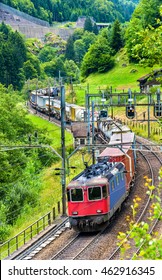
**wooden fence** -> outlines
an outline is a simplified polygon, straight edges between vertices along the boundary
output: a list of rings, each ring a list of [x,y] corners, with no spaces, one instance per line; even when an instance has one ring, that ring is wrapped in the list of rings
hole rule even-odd
[[[133,129],[137,129],[136,128],[141,130],[146,133],[148,130],[148,123],[146,122],[144,123],[136,121],[128,120],[123,120],[125,121],[118,119],[118,120],[129,127]],[[151,135],[154,136],[152,135],[162,136],[162,128],[160,127],[155,127],[150,124],[150,135]]]

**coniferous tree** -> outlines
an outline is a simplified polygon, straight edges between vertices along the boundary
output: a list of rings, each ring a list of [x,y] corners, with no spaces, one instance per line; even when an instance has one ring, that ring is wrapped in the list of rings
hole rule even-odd
[[[96,23],[94,23],[93,28],[93,33],[96,35],[98,35],[99,31],[97,27]]]
[[[21,35],[17,32],[13,32],[12,29],[3,23],[0,27],[1,41],[0,53],[1,59],[1,69],[2,71],[0,77],[0,83],[1,83],[8,87],[11,83],[13,85],[14,89],[20,89],[23,84],[22,81],[24,82],[24,79],[22,71],[23,64],[26,60],[26,54],[27,50],[25,45],[24,40]]]
[[[93,31],[93,25],[91,20],[90,17],[87,17],[85,20],[84,27],[84,31],[94,32]]]
[[[74,60],[75,56],[74,47],[74,43],[73,38],[74,37],[70,36],[67,41],[67,43],[65,53],[65,58],[69,60]]]
[[[112,29],[111,42],[110,44],[112,49],[113,49],[115,53],[118,52],[123,45],[123,41],[121,35],[121,31],[120,22],[117,20],[116,20],[113,25]]]

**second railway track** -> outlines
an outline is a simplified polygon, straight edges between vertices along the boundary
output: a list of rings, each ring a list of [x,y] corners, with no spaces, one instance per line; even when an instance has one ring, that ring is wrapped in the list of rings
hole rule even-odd
[[[74,234],[73,230],[72,233],[71,241],[67,240],[60,246],[58,246],[58,251],[52,254],[48,258],[48,253],[46,253],[48,259],[75,259],[79,258],[86,259],[119,259],[119,252],[120,248],[116,248],[115,244],[117,243],[117,238],[113,235],[117,234],[122,229],[123,225],[126,231],[127,227],[123,219],[118,216],[115,222],[115,227],[113,228],[114,225],[110,225],[108,230],[106,234],[96,234],[94,237],[93,234],[88,236]],[[158,171],[162,165],[162,157],[161,153],[157,155],[155,151],[143,151],[142,154],[143,159],[147,162],[147,168],[145,165],[145,170],[139,168],[138,173],[138,177],[146,174],[149,178],[149,174],[152,174],[152,181],[155,185],[158,184]],[[27,255],[24,251],[24,254],[20,256],[15,257],[14,259],[22,259],[30,257],[35,259],[39,259],[39,252],[32,257],[32,253],[35,248],[31,246]],[[147,140],[141,138],[137,140],[144,145],[151,143]],[[140,219],[142,219],[145,212],[143,206],[139,214]],[[56,121],[59,126],[59,121],[53,118],[51,121],[56,123]],[[107,234],[108,240],[106,244],[104,239]],[[48,119],[48,117],[41,114],[38,114],[42,117]],[[52,242],[55,244],[60,237]],[[125,203],[131,205],[128,198],[128,202]],[[104,253],[100,251],[101,246]],[[133,195],[137,195],[135,190]],[[109,248],[109,253],[105,250]],[[49,250],[49,244],[46,249]],[[143,183],[142,179],[140,184],[144,184]],[[126,210],[127,207],[125,207],[125,213],[128,209]],[[123,214],[125,220],[126,215]],[[51,239],[54,234],[52,232]],[[37,247],[41,247],[38,243]],[[42,245],[42,250],[45,249]],[[116,224],[119,222],[120,226]],[[50,237],[43,237],[47,239]],[[94,250],[93,244],[96,248]],[[146,205],[146,202],[142,203]],[[42,259],[44,259],[42,253]],[[117,232],[114,234],[113,231]],[[96,244],[96,239],[98,241]],[[102,244],[102,246],[99,245]]]
[[[151,176],[147,175],[152,181],[152,185],[158,186],[159,184],[159,178],[158,171],[162,166],[162,155],[158,153],[157,152],[156,150],[152,151],[146,146],[149,142],[149,141],[140,137],[140,142],[138,139],[137,142],[139,144],[143,144],[145,148],[145,150],[144,151],[140,151],[140,153],[144,159],[147,163],[148,167],[148,173]],[[156,188],[155,190],[151,192],[150,196],[148,196],[146,203],[145,201],[145,206],[142,211],[138,213],[136,220],[136,224],[142,221],[147,222],[149,225],[150,231],[149,229],[149,234],[151,234],[155,229],[158,223],[161,223],[161,227],[162,225],[162,224],[160,220],[160,216],[152,223],[148,218],[149,218],[149,209],[150,205],[154,202],[150,199],[154,191],[156,194]],[[142,247],[142,245],[138,248],[137,249],[131,241],[131,250],[129,250],[129,255],[128,259],[132,259],[134,255],[137,255]],[[119,258],[119,253],[122,246],[122,244],[116,248],[108,258],[110,260],[114,259]],[[130,232],[126,237],[129,241]],[[161,211],[160,215],[162,214],[162,212]]]
[[[110,225],[107,230],[104,234],[95,235],[83,236],[76,234],[75,235],[73,231],[69,231],[69,235],[71,235],[71,241],[68,239],[60,245],[58,246],[58,250],[56,251],[48,257],[48,252],[45,253],[47,259],[120,259],[119,252],[120,249],[115,246],[117,242],[117,235],[119,231],[127,228],[125,221],[126,216],[130,210],[130,206],[132,202],[128,199],[124,208],[120,215]],[[145,175],[149,176],[151,172],[155,184],[158,184],[158,170],[162,164],[162,157],[153,152],[145,151],[140,157],[139,162],[139,166],[142,162],[142,157],[145,158],[145,166],[144,168],[140,166],[138,172],[137,179],[141,178]],[[145,195],[145,199],[138,215],[140,219],[144,219],[143,216],[146,211],[144,211],[145,205],[147,204]],[[139,187],[136,186],[133,191],[131,201],[133,201],[134,196],[140,195]],[[53,246],[57,248],[56,243],[59,242],[60,237],[53,241]],[[141,186],[145,182],[137,180],[137,184]],[[35,255],[34,259],[39,259],[40,251]],[[48,245],[47,248],[44,248],[44,251],[51,249],[52,245]],[[32,247],[29,256],[32,255]],[[144,189],[140,192],[144,194]],[[132,251],[132,256],[136,251]],[[41,259],[44,258],[42,253]]]

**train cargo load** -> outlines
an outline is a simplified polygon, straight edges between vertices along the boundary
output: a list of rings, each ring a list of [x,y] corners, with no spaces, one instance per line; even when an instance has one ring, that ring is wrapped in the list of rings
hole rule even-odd
[[[130,132],[129,132],[125,134],[113,134],[110,139],[109,143],[110,147],[108,147],[99,155],[98,160],[100,162],[104,160],[106,160],[109,162],[123,162],[125,166],[126,170],[126,176],[127,180],[126,185],[127,190],[129,190],[130,186],[133,184],[134,180],[135,173],[136,159],[136,154],[134,150],[135,137],[134,133]],[[113,147],[110,145],[118,145],[118,147]]]

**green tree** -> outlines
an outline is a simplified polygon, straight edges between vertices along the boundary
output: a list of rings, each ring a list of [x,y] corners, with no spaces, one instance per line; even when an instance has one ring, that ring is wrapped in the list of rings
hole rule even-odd
[[[110,43],[111,48],[113,49],[115,53],[119,51],[123,45],[123,42],[121,34],[121,28],[119,20],[116,20],[113,25],[112,27],[112,31]]]
[[[82,39],[82,37],[84,33],[84,29],[82,28],[76,28],[73,33],[72,36],[74,42],[79,39]]]
[[[86,17],[84,25],[84,31],[87,31],[92,32],[93,30],[93,25],[90,17]]]
[[[24,79],[22,70],[23,64],[26,60],[26,55],[27,51],[23,37],[17,32],[13,32],[7,25],[3,24],[1,25],[0,26],[1,31],[2,29],[1,37],[1,41],[0,54],[2,61],[2,63],[1,61],[3,71],[0,76],[0,82],[8,86],[12,84],[15,89],[21,89],[22,85],[23,85]]]
[[[9,147],[22,146],[28,144],[28,134],[34,135],[35,128],[29,120],[27,113],[22,102],[22,98],[15,92],[11,86],[7,89],[0,84],[0,112],[1,110],[0,119],[0,144],[9,148],[6,149],[1,146],[0,159],[0,219],[1,223],[0,228],[0,242],[4,241],[8,235],[11,227],[19,216],[24,211],[25,207],[31,205],[31,208],[35,206],[37,202],[41,185],[41,181],[39,177],[39,173],[42,167],[55,161],[55,157],[45,150],[43,152],[35,149],[30,150],[28,149],[10,149]],[[50,145],[50,140],[46,136],[46,131],[37,129],[39,134],[38,143],[45,143]]]
[[[94,43],[97,37],[96,36],[93,32],[91,32],[85,31],[82,37],[82,39],[85,45],[86,51],[87,51],[90,46],[90,45]]]
[[[105,72],[112,68],[114,65],[114,60],[111,55],[112,51],[106,39],[101,37],[95,43],[91,45],[88,51],[85,55],[81,66],[81,71],[83,76],[87,76],[92,73],[95,72]]]
[[[127,29],[126,30],[125,38],[126,42],[126,47],[128,55],[130,61],[135,60],[135,57],[134,59],[132,55],[132,51],[133,47],[137,44],[140,44],[140,40],[139,33],[141,30],[140,20],[136,18],[132,19]]]
[[[95,35],[98,35],[99,31],[97,26],[96,23],[94,23],[93,28],[93,30],[92,30]]]
[[[70,37],[68,38],[65,52],[65,58],[69,60],[74,60],[75,59],[74,44],[73,37],[72,36],[68,36]]]
[[[95,42],[96,36],[95,34],[91,32],[85,31],[81,38],[81,39],[76,40],[74,43],[75,59],[75,60],[78,64],[79,66],[81,62],[82,61],[84,56],[88,50],[91,44],[93,44]]]
[[[0,33],[1,31],[3,35],[3,39],[6,40],[7,40],[9,35],[12,30],[10,26],[5,24],[3,21],[0,25]]]
[[[157,64],[162,65],[162,26],[161,26],[157,28],[156,29],[152,28],[151,29],[147,28],[143,31],[139,32],[140,42],[141,43],[136,44],[132,49],[132,57],[139,61],[142,64],[152,67]]]
[[[61,76],[64,76],[65,75],[65,71],[64,64],[61,58],[57,58],[49,62],[44,63],[44,70],[47,75],[51,77],[58,77],[59,75],[59,71],[61,71]]]
[[[37,72],[36,70],[30,61],[29,60],[25,62],[24,61],[23,69],[26,79],[26,80],[35,78],[39,77],[37,76]]]
[[[42,62],[46,62],[50,61],[55,58],[56,54],[56,49],[50,46],[44,46],[46,47],[42,48],[38,55],[39,60]]]
[[[146,50],[146,44],[154,40],[156,40],[156,34],[154,39],[153,30],[155,31],[161,24],[161,20],[160,7],[161,1],[159,0],[150,0],[149,2],[145,0],[141,0],[141,1],[137,7],[134,12],[131,20],[126,31],[126,46],[127,50],[130,60],[134,60],[138,61],[141,60],[141,57],[145,58],[146,53],[145,48]],[[149,41],[147,36],[151,36],[151,40]],[[142,45],[144,45],[144,53],[142,50]],[[151,49],[148,51],[151,52]],[[154,32],[159,33],[159,29],[158,32]],[[146,41],[145,39],[146,36]],[[155,46],[156,42],[154,45]],[[140,46],[141,43],[141,48]],[[150,49],[150,44],[149,47]],[[136,52],[137,49],[137,54]]]
[[[79,65],[81,62],[86,52],[86,49],[85,44],[82,39],[78,39],[80,40],[76,40],[74,44],[75,58],[76,63]]]
[[[79,77],[77,76],[79,71],[79,68],[78,67],[73,60],[66,60],[64,64],[64,68],[66,69],[66,76],[70,78],[69,79],[70,81],[72,77],[73,80],[77,80]]]
[[[135,10],[133,14],[132,18],[136,18],[140,19],[140,21],[142,28],[145,28],[149,26],[150,25],[156,27],[157,25],[157,17],[158,19],[160,15],[159,13],[161,2],[161,0],[148,0],[150,1],[145,0],[141,0]]]
[[[158,20],[157,18],[157,26],[155,27],[149,26],[145,28],[141,29],[140,26],[140,20],[135,18],[132,21],[126,32],[126,45],[127,49],[130,59],[134,60],[133,59],[151,67],[157,64],[161,65],[162,59],[162,47],[161,49],[162,43],[162,23],[159,18]],[[162,8],[161,10],[161,16],[162,14]]]
[[[28,59],[34,68],[36,72],[38,77],[41,75],[40,61],[39,60],[37,56],[33,54],[28,52],[27,55],[27,61]]]

